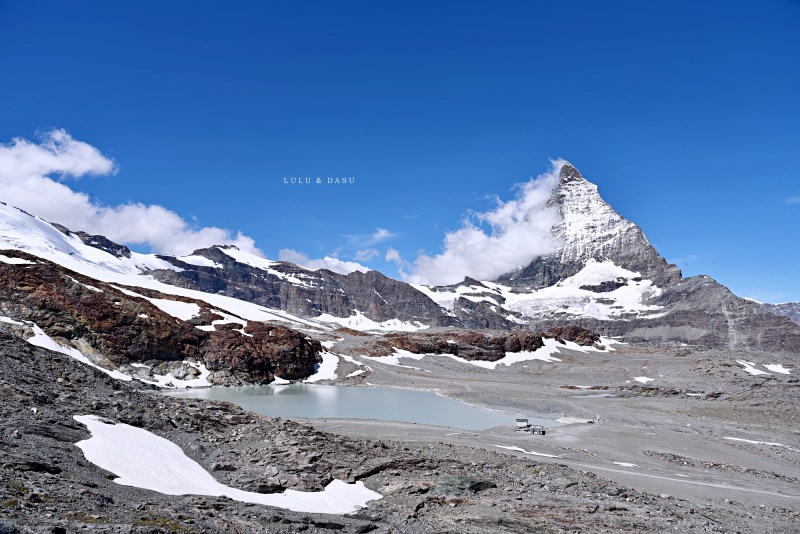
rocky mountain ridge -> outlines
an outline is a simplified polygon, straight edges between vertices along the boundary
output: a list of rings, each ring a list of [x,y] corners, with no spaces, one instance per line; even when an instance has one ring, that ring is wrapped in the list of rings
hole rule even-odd
[[[706,275],[683,279],[679,270],[659,256],[639,227],[617,214],[600,196],[596,185],[588,181],[568,162],[560,170],[560,179],[551,196],[550,205],[557,206],[563,219],[550,230],[561,245],[552,253],[535,259],[527,266],[492,281],[465,280],[457,285],[436,287],[405,284],[374,271],[340,274],[323,269],[311,270],[286,262],[270,261],[231,247],[217,246],[198,250],[189,256],[141,255],[102,236],[70,231],[4,205],[0,207],[0,248],[24,252],[103,282],[117,281],[139,293],[150,290],[194,299],[205,315],[223,310],[219,319],[209,319],[203,326],[215,331],[237,332],[236,321],[281,321],[294,328],[322,331],[340,326],[374,333],[442,328],[546,331],[551,328],[572,325],[624,341],[754,349],[796,355],[800,352],[800,327],[787,318],[774,315],[756,303],[738,297]],[[232,309],[245,304],[246,313]],[[241,338],[251,334],[243,327]]]
[[[562,221],[552,228],[551,232],[561,244],[555,251],[535,259],[526,267],[501,276],[497,281],[519,289],[539,289],[551,286],[579,272],[591,258],[598,261],[611,260],[614,264],[636,272],[644,279],[652,280],[656,285],[668,285],[681,279],[681,272],[675,265],[667,263],[652,246],[638,226],[622,217],[599,196],[598,187],[584,178],[576,168],[569,163],[565,163],[559,171],[559,182],[548,202],[548,206],[557,206],[562,217]]]
[[[376,271],[361,272],[357,271],[344,275],[324,269],[308,270],[291,263],[264,261],[230,247],[219,246],[197,250],[192,254],[192,258],[204,258],[210,261],[209,265],[190,264],[184,259],[161,255],[157,256],[178,269],[150,269],[147,274],[165,283],[211,293],[221,294],[273,308],[284,310],[296,315],[314,318],[322,315],[345,318],[359,312],[371,320],[379,323],[392,320],[435,326],[460,326],[459,321],[410,285],[387,277]]]
[[[145,382],[158,382],[155,373],[178,380],[196,377],[201,369],[208,369],[215,383],[270,383],[278,376],[285,379],[302,379],[314,373],[315,365],[320,362],[321,345],[294,330],[275,324],[239,321],[201,301],[167,295],[141,288],[124,288],[93,279],[50,262],[16,250],[0,251],[4,260],[0,264],[0,285],[6,289],[0,293],[0,329],[26,339],[45,336],[66,351],[77,351],[90,362],[103,369],[113,369],[117,378],[133,377]],[[160,302],[168,302],[196,309],[191,320],[180,320],[156,304]],[[202,326],[221,322],[210,329]]]
[[[788,302],[786,303],[780,303],[776,304],[766,303],[762,303],[763,308],[774,314],[787,317],[795,323],[800,324],[800,302]]]

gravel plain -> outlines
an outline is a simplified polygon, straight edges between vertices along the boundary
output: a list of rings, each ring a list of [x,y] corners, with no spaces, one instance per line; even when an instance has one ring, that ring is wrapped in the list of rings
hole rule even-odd
[[[516,411],[522,416],[570,417],[579,422],[549,428],[545,437],[516,433],[510,425],[471,433],[439,427],[372,421],[321,420],[305,423],[254,415],[228,403],[168,398],[121,383],[70,359],[4,335],[0,339],[0,453],[0,532],[656,532],[796,532],[800,517],[797,424],[797,385],[792,375],[764,379],[745,374],[735,363],[737,355],[713,351],[619,349],[616,353],[563,354],[561,363],[531,362],[493,373],[444,358],[426,359],[413,363],[419,370],[369,363],[372,370],[346,382],[432,389],[470,403]],[[384,496],[356,514],[337,516],[300,513],[237,502],[223,497],[171,496],[115,484],[113,475],[87,462],[74,444],[90,435],[72,416],[93,414],[146,429],[172,441],[225,484],[250,491],[319,490],[332,479],[360,480]],[[641,375],[655,378],[645,385],[631,379]],[[600,392],[611,397],[585,397]],[[497,446],[522,448],[526,453]]]

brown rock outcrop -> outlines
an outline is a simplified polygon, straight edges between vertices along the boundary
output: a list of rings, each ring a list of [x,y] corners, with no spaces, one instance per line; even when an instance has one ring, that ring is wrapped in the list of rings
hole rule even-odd
[[[441,333],[392,333],[384,336],[385,345],[418,354],[450,354],[469,360],[497,361],[510,352],[534,351],[544,346],[544,338],[555,339],[563,343],[564,340],[573,341],[585,346],[591,346],[599,343],[599,336],[591,331],[573,325],[554,328],[546,333],[522,331],[486,331],[454,330]]]
[[[218,325],[213,332],[195,328],[221,318],[205,302],[139,288],[124,291],[114,286],[84,276],[42,259],[12,250],[3,252],[4,256],[29,260],[34,263],[17,265],[0,262],[0,314],[17,321],[31,321],[60,343],[78,347],[91,358],[106,360],[113,366],[153,360],[170,361],[189,360],[203,362],[211,371],[228,370],[246,382],[265,383],[272,381],[275,373],[286,379],[300,379],[312,375],[321,349],[320,344],[287,327],[257,322],[247,322]],[[180,320],[164,312],[144,297],[195,303],[200,313],[189,321]]]

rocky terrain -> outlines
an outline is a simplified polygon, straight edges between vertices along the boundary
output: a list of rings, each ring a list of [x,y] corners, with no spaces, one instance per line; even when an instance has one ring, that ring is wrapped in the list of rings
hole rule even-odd
[[[795,323],[800,324],[800,303],[794,302],[787,303],[776,304],[764,303],[762,305],[766,310],[774,314],[788,317],[790,319]]]
[[[0,316],[9,317],[19,324],[0,322],[0,328],[26,339],[32,336],[30,322],[61,345],[75,347],[101,367],[124,371],[134,376],[147,377],[142,366],[135,368],[132,364],[145,364],[169,372],[179,367],[166,365],[186,361],[203,363],[214,375],[212,379],[218,383],[271,383],[276,375],[286,379],[302,379],[312,374],[319,359],[320,343],[282,325],[240,321],[205,330],[196,327],[224,320],[225,313],[211,308],[207,303],[184,297],[167,296],[144,288],[124,288],[93,279],[17,250],[7,250],[0,253],[21,263],[0,263]],[[168,301],[195,307],[197,311],[193,318],[183,321],[167,313],[151,302],[166,297]]]
[[[137,390],[60,354],[34,347],[10,336],[0,333],[0,451],[0,532],[299,532],[641,532],[652,531],[696,532],[792,532],[798,519],[798,511],[774,506],[759,508],[735,503],[722,507],[713,507],[632,489],[580,469],[443,442],[400,442],[337,436],[288,421],[257,416],[227,403],[172,399]],[[183,451],[228,485],[260,492],[280,491],[285,488],[316,490],[333,478],[361,481],[384,496],[358,513],[342,516],[297,513],[215,497],[166,495],[113,483],[114,476],[86,461],[75,443],[90,436],[73,415],[93,414],[146,429],[177,443]]]
[[[800,462],[797,445],[800,326],[790,320],[794,307],[768,307],[738,297],[706,275],[685,278],[652,248],[641,229],[615,212],[573,166],[566,164],[550,200],[563,219],[551,231],[559,244],[555,251],[494,281],[471,279],[448,286],[409,285],[373,271],[345,275],[266,260],[231,247],[215,246],[180,257],[139,254],[102,236],[73,231],[0,203],[0,532],[284,532],[337,530],[347,532],[650,532],[795,532],[798,521]],[[390,421],[356,420],[293,422],[255,415],[228,403],[159,396],[158,387],[259,384],[309,379],[329,384],[386,386],[430,390],[483,408],[552,418],[546,441],[515,434],[510,426],[465,433],[458,429]],[[319,491],[333,480],[360,481],[384,496],[357,513],[336,516],[292,512],[223,497],[173,496],[115,484],[113,475],[88,462],[75,444],[90,435],[75,415],[94,415],[147,430],[170,440],[227,486],[252,492]]]
[[[470,360],[493,362],[502,359],[507,353],[532,352],[544,347],[544,339],[555,340],[563,345],[565,341],[573,341],[582,346],[602,348],[600,337],[592,331],[574,326],[554,327],[543,333],[524,331],[506,331],[451,329],[411,333],[389,333],[379,337],[371,336],[358,347],[357,353],[375,356],[391,354],[397,349],[417,354],[439,355],[448,354]]]
[[[218,293],[307,317],[315,317],[325,314],[346,318],[357,310],[372,320],[380,323],[388,320],[415,321],[434,326],[447,326],[459,324],[457,320],[410,285],[389,278],[376,271],[361,272],[357,271],[344,275],[323,269],[311,271],[287,262],[266,262],[257,267],[238,261],[229,254],[236,253],[229,247],[213,247],[195,251],[191,256],[204,258],[213,263],[209,266],[192,264],[175,257],[158,256],[181,270],[162,269],[147,272],[160,281],[205,292]]]

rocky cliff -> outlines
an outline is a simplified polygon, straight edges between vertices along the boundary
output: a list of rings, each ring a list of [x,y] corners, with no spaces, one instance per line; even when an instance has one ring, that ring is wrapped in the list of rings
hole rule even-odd
[[[99,367],[143,378],[152,378],[144,370],[150,368],[173,371],[181,366],[163,366],[163,362],[199,362],[218,375],[216,381],[224,383],[270,383],[276,375],[288,379],[300,379],[312,375],[319,360],[320,344],[291,329],[279,325],[248,321],[222,323],[232,319],[231,315],[211,307],[205,302],[140,288],[125,288],[93,279],[50,262],[16,250],[0,251],[4,259],[0,268],[0,327],[26,339],[36,336],[39,331],[66,350],[75,350]],[[197,310],[192,318],[184,321],[164,311],[175,305]]]
[[[356,272],[344,275],[323,269],[312,271],[287,262],[253,261],[254,265],[237,260],[232,254],[242,257],[242,253],[231,248],[218,246],[195,251],[192,256],[211,260],[209,265],[200,265],[169,256],[158,256],[179,269],[156,269],[147,272],[160,281],[205,292],[222,294],[302,316],[314,318],[325,314],[341,318],[346,318],[358,313],[377,323],[393,320],[436,326],[460,326],[458,319],[447,313],[418,290],[407,284],[387,277],[376,271]]]
[[[800,302],[789,302],[787,303],[772,304],[770,303],[763,303],[761,307],[773,314],[787,317],[795,323],[800,324]]]

